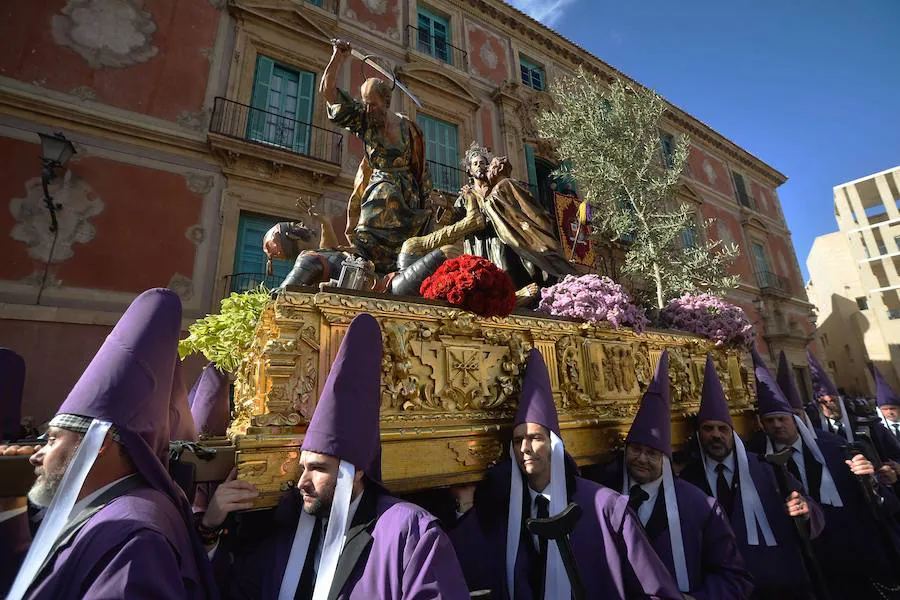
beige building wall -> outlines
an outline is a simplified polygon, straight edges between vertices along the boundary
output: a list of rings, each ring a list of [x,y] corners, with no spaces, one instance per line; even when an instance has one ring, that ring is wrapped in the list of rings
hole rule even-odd
[[[810,281],[807,290],[810,299],[817,307],[817,338],[835,375],[837,385],[849,393],[874,394],[874,384],[865,366],[872,361],[893,384],[900,382],[900,247],[900,166],[834,187],[834,209],[839,231],[818,237],[815,241],[807,259]]]

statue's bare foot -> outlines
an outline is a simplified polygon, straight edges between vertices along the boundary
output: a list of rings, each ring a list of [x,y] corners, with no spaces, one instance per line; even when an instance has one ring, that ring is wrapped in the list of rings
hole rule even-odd
[[[538,285],[533,283],[522,288],[516,292],[516,306],[520,308],[529,307],[533,305],[539,294],[540,289]]]

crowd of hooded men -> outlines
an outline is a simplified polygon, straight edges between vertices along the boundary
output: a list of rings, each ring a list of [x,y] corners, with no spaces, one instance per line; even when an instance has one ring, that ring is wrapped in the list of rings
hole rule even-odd
[[[30,457],[37,477],[25,503],[0,504],[0,588],[7,598],[142,598],[463,599],[473,597],[519,600],[647,598],[746,599],[880,599],[900,597],[900,564],[897,532],[900,504],[895,494],[900,448],[900,399],[874,368],[881,418],[870,418],[846,403],[810,354],[816,404],[804,406],[783,353],[775,378],[753,350],[760,430],[744,441],[735,432],[724,390],[708,356],[696,429],[687,452],[673,454],[667,353],[663,351],[624,443],[624,452],[608,465],[578,468],[565,448],[544,360],[536,349],[528,357],[508,451],[479,484],[441,492],[451,510],[435,501],[433,513],[393,496],[382,484],[379,421],[382,338],[376,319],[363,313],[349,325],[302,442],[299,480],[273,511],[249,511],[260,492],[250,483],[234,478],[185,490],[175,482],[168,458],[170,440],[224,435],[229,415],[228,378],[210,365],[188,394],[182,382],[177,351],[182,306],[175,293],[157,288],[139,296],[122,317],[52,419],[38,451]],[[2,437],[16,435],[25,366],[15,352],[0,350],[3,384]],[[574,502],[582,513],[564,543],[549,539],[527,525],[569,513]]]

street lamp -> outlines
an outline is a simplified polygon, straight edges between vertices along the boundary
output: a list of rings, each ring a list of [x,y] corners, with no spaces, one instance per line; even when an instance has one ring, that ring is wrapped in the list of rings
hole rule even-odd
[[[65,167],[69,160],[76,152],[73,144],[62,133],[58,132],[51,135],[39,133],[42,149],[42,171],[41,175],[45,202],[51,217],[50,232],[56,232],[58,228],[58,223],[55,211],[62,206],[54,204],[53,200],[49,193],[49,184],[56,178],[56,169]]]

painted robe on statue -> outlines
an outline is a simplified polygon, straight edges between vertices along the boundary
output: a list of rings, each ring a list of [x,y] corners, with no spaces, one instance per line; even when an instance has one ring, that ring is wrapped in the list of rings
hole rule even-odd
[[[378,486],[367,486],[347,534],[328,600],[422,600],[429,599],[466,600],[468,596],[453,549],[436,518],[417,506],[388,496]],[[277,598],[302,507],[302,500],[297,490],[291,490],[282,500],[276,512],[276,533],[248,555],[237,559],[233,569],[236,574],[230,585],[222,588],[227,597],[238,599],[262,599]],[[312,591],[308,560],[295,598],[310,598]],[[448,589],[447,582],[456,582],[455,587]]]
[[[385,137],[383,131],[369,127],[364,105],[343,90],[337,89],[338,102],[327,106],[329,120],[361,138],[364,143],[366,156],[361,161],[348,207],[348,232],[352,227],[351,240],[361,256],[374,263],[378,273],[386,274],[397,270],[396,261],[400,248],[406,239],[423,234],[432,214],[425,204],[433,188],[425,156],[425,143],[423,133],[415,123],[400,114],[400,140],[392,145]]]
[[[739,544],[739,549],[754,580],[755,591],[753,598],[772,600],[788,600],[812,597],[812,585],[805,568],[795,528],[785,509],[786,498],[781,498],[774,471],[769,465],[762,463],[756,455],[748,452],[747,457],[750,473],[778,546],[766,547],[764,539],[760,535],[760,545],[749,545],[743,509],[742,498],[737,472],[733,481],[734,501],[729,520]],[[701,489],[709,496],[713,496],[708,484],[702,460],[697,460],[687,465],[681,473],[681,478]],[[824,526],[824,520],[821,508],[813,501],[809,501],[809,525],[812,538],[818,537]],[[802,490],[801,483],[788,474],[788,486],[794,490]]]
[[[690,595],[699,600],[739,600],[750,597],[753,583],[737,545],[735,537],[728,520],[717,501],[692,484],[676,478],[675,486],[684,544],[685,557],[690,583]],[[675,578],[675,568],[667,519],[664,488],[661,484],[651,515],[645,526],[645,531],[656,552]],[[619,461],[611,467],[596,471],[601,484],[611,487],[621,487],[623,480],[623,464]]]
[[[584,513],[570,537],[574,556],[587,592],[587,597],[607,600],[633,598],[667,599],[682,598],[665,566],[653,551],[635,514],[627,508],[627,498],[593,482],[573,475],[575,468],[567,469],[567,487],[570,501],[580,505]],[[475,507],[465,514],[450,535],[471,590],[491,589],[495,600],[509,600],[511,596],[507,587],[504,563],[511,460],[506,460],[491,469],[476,491]],[[530,583],[530,574],[536,572],[539,556],[530,533],[525,530],[523,518],[523,532],[520,538],[515,570],[515,600],[538,600]],[[527,488],[523,492],[523,515],[530,515],[530,497]]]
[[[818,433],[816,441],[828,467],[844,506],[821,505],[826,524],[820,536],[813,540],[813,546],[832,594],[832,600],[846,600],[870,598],[877,600],[882,599],[869,582],[872,577],[888,585],[895,585],[894,568],[888,561],[880,540],[876,522],[871,516],[858,482],[845,463],[846,453],[844,446],[847,442],[838,436],[823,431]],[[804,468],[810,489],[808,494],[819,503],[822,468],[804,444]],[[878,492],[885,500],[882,508],[888,522],[892,523],[896,540],[896,516],[900,503],[889,488],[879,485]],[[764,432],[756,432],[747,449],[763,453],[767,450]]]

